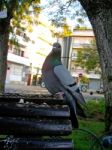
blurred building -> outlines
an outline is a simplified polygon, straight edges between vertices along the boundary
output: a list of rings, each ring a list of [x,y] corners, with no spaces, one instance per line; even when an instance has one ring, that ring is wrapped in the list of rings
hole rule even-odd
[[[36,24],[32,24],[32,31],[28,31],[28,30],[24,32],[17,30],[15,30],[17,40],[14,45],[10,39],[9,46],[8,57],[7,61],[8,63],[7,74],[6,83],[13,83],[11,82],[32,85],[36,85],[37,78],[41,76],[41,71],[42,65],[45,59],[45,58],[51,50],[52,44],[57,41],[56,37],[54,36],[56,32],[56,30],[44,16],[40,15],[38,19],[38,23]],[[89,85],[89,89],[93,89],[100,88],[100,74],[95,74],[94,70],[88,74],[85,71],[85,70],[80,67],[76,67],[75,63],[74,63],[77,57],[77,53],[86,47],[90,45],[91,45],[91,41],[95,39],[94,34],[92,29],[84,29],[78,30],[80,29],[74,29],[72,35],[62,38],[58,39],[62,46],[62,61],[65,66],[69,69],[72,75],[72,76],[77,77],[84,75],[88,77],[90,81]],[[9,38],[12,39],[12,37]]]
[[[52,43],[56,41],[56,40],[53,34],[54,29],[48,21],[44,16],[40,15],[38,19],[38,24],[32,24],[32,31],[27,30],[24,32],[18,29],[15,29],[14,33],[15,31],[16,38],[13,40],[12,41],[13,37],[14,36],[10,35],[9,47],[7,61],[8,64],[7,71],[6,83],[10,83],[25,84],[29,85],[34,84],[36,84],[36,80],[37,76],[41,74],[41,68],[45,58],[51,50],[51,47]],[[32,17],[34,17],[34,14],[32,14]]]
[[[101,75],[94,72],[96,71],[93,70],[91,71],[87,74],[84,69],[83,69],[80,67],[76,67],[75,62],[75,61],[77,57],[78,51],[80,51],[85,48],[91,46],[91,42],[96,39],[95,38],[95,37],[92,29],[74,29],[73,34],[71,37],[72,38],[71,49],[69,55],[70,56],[69,63],[69,68],[68,68],[71,72],[74,77],[85,76],[88,78],[89,78],[89,83],[88,88],[94,90],[96,90],[100,88],[101,84]]]
[[[82,50],[86,47],[90,46],[91,45],[91,41],[93,41],[95,39],[94,34],[92,29],[74,29],[72,39],[72,49],[71,54],[70,65],[69,65],[71,72],[74,72],[75,69],[75,74],[73,74],[77,76],[79,73],[84,73],[84,70],[82,68],[78,67],[77,68],[74,62],[76,60],[78,52]]]

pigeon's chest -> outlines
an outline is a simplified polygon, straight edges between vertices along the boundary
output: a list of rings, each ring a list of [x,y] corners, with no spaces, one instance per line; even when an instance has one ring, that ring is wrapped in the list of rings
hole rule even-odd
[[[44,70],[53,70],[55,66],[57,66],[61,64],[61,62],[59,62],[56,58],[55,60],[51,60],[47,62],[46,63],[44,67]]]

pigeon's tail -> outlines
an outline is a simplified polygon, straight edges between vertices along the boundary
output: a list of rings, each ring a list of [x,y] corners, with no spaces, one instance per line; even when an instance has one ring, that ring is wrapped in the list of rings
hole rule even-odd
[[[80,105],[76,100],[74,100],[76,103],[76,113],[78,116],[86,118],[86,115],[84,111]]]
[[[82,92],[81,94],[79,89],[75,90],[77,91],[72,92],[72,91],[68,89],[69,94],[72,96],[72,99],[76,105],[76,114],[80,116],[85,118],[86,116],[84,110],[83,111],[82,106],[84,106],[85,103],[86,105],[86,103],[82,94]]]
[[[79,102],[81,101],[79,100],[80,98],[73,94],[72,93],[73,101],[75,101],[76,107],[76,113],[78,116],[86,118],[86,115],[82,107],[83,105],[84,107],[84,102],[83,104]],[[81,94],[81,98],[84,99],[81,93],[78,93],[80,95]],[[82,105],[81,106],[81,104],[82,104]]]
[[[68,106],[69,106],[70,112],[70,117],[72,124],[72,126],[74,129],[79,127],[79,126],[76,113],[76,105],[74,99],[73,101],[70,97],[66,97],[64,94],[64,99],[65,99]]]
[[[76,112],[75,102],[74,104],[72,100],[72,102],[69,101],[70,114],[70,118],[72,123],[72,126],[74,129],[79,127],[79,126],[76,114],[75,110]]]
[[[86,103],[84,98],[82,94],[82,92],[81,94],[79,89],[76,90],[78,91],[74,91],[74,92],[70,94],[74,95],[72,96],[75,97],[75,98],[78,102],[79,103],[82,105],[84,105]]]

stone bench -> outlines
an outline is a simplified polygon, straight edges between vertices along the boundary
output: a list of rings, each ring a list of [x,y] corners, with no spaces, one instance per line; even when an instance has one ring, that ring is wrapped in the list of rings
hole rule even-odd
[[[60,99],[53,98],[51,97],[41,98],[34,96],[15,95],[9,96],[11,95],[1,95],[0,98],[0,135],[3,135],[0,141],[0,149],[5,150],[52,150],[73,150],[73,146],[72,139],[68,138],[68,137],[72,132],[72,128],[69,109],[64,100]]]

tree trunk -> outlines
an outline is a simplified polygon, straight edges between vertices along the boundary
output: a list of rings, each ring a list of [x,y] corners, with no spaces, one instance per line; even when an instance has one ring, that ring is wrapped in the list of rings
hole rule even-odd
[[[105,99],[105,104],[106,108],[105,117],[105,130],[108,131],[112,130],[112,9],[110,6],[112,5],[112,1],[104,0],[100,1],[100,2],[97,0],[96,1],[92,0],[79,0],[86,11],[93,28],[95,34],[98,51],[99,54],[102,71],[103,83],[105,94],[104,93]]]
[[[5,88],[6,70],[7,72],[7,60],[8,46],[9,32],[9,27],[10,21],[8,19],[4,21],[4,19],[2,20],[1,18],[0,23],[0,93],[3,93]]]

